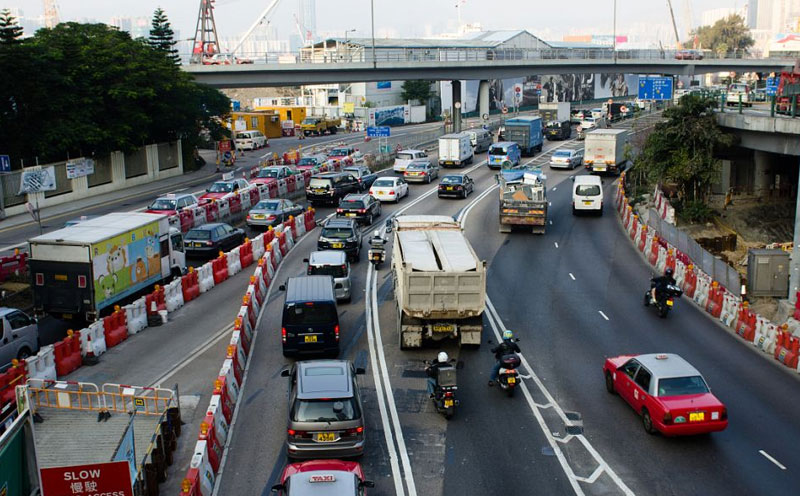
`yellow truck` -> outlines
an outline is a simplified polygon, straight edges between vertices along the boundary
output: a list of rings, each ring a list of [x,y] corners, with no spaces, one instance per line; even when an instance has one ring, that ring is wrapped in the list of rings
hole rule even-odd
[[[336,134],[337,130],[341,123],[341,119],[337,118],[317,117],[307,117],[301,121],[301,129],[305,136],[316,135],[321,135],[327,132],[331,134]]]

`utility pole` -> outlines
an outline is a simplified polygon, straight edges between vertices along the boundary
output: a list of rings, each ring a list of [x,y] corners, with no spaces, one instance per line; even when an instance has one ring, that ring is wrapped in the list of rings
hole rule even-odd
[[[374,0],[370,0],[371,8],[371,28],[372,44],[372,48],[373,68],[376,68],[376,63],[375,40],[374,16]]]
[[[616,19],[617,5],[617,1],[615,0],[613,2],[613,37],[612,41],[613,51],[613,59],[616,63],[617,54],[616,47]]]

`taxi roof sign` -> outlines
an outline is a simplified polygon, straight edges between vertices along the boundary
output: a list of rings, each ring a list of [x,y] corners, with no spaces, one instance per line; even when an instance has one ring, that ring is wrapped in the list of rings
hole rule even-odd
[[[229,173],[224,173],[222,176],[222,180],[227,181],[234,179],[234,173],[232,172],[227,172]]]
[[[309,482],[314,483],[318,483],[335,482],[336,480],[334,474],[318,474],[314,475],[310,475]]]

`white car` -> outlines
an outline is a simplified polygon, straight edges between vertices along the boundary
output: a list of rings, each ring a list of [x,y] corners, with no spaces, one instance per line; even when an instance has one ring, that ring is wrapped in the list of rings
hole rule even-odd
[[[592,109],[591,110],[591,116],[596,120],[603,118],[605,114],[602,108],[594,108]]]
[[[267,138],[258,130],[247,130],[245,131],[238,131],[235,135],[235,142],[237,149],[250,150],[254,150],[266,146],[268,142]]]
[[[579,124],[582,130],[584,131],[596,128],[598,123],[597,119],[593,117],[586,116]]]
[[[397,202],[402,198],[407,196],[409,192],[409,187],[407,182],[401,177],[380,177],[373,182],[369,190],[369,194],[378,200],[382,202],[392,201]]]
[[[583,164],[583,150],[577,149],[569,149],[563,148],[555,151],[551,158],[550,165],[551,168],[567,168],[572,169]]]
[[[409,149],[397,152],[393,167],[393,172],[403,174],[407,166],[413,161],[419,159],[427,158],[427,154],[426,151]]]

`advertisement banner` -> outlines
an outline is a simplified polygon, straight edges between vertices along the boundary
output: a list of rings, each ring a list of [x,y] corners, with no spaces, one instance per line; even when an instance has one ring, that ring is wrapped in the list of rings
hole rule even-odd
[[[355,104],[352,102],[348,102],[343,104],[343,113],[348,114],[353,114],[355,111]]]
[[[391,81],[379,81],[375,84],[377,84],[377,89],[390,89],[391,87]]]
[[[66,161],[66,173],[68,179],[74,179],[76,178],[90,175],[94,173],[94,162],[92,159],[82,158],[71,160]]]
[[[0,447],[0,495],[29,495],[34,487],[29,474],[28,462],[30,458],[26,441],[26,432],[24,424],[28,417],[18,417],[1,438]]]
[[[117,496],[133,496],[132,485],[128,463],[124,461],[113,462],[40,469],[42,484],[42,496],[73,496],[79,494],[93,495],[98,494],[105,494]]]
[[[373,126],[388,126],[404,124],[408,116],[408,112],[405,105],[389,107],[383,107],[369,110],[369,120],[368,125]]]
[[[115,454],[111,461],[124,461],[129,463],[131,480],[135,482],[138,473],[136,460],[134,434],[134,421],[136,416],[134,412],[130,417],[129,423]]]
[[[55,167],[51,166],[45,167],[38,170],[27,170],[22,172],[20,181],[21,181],[19,194],[25,194],[50,191],[56,190]]]

